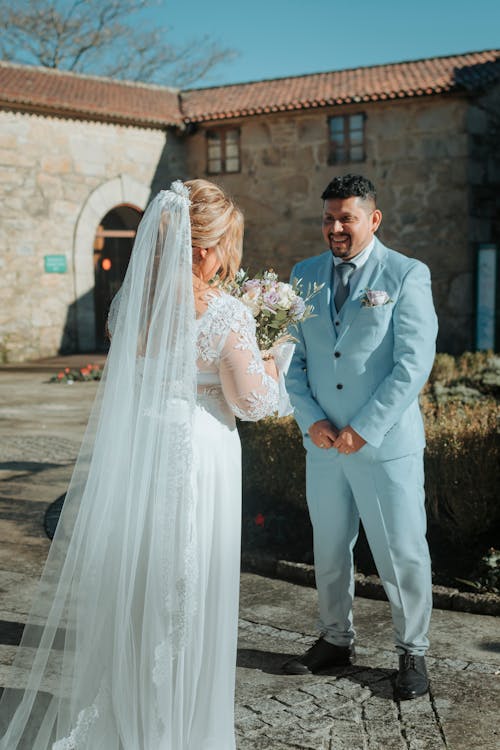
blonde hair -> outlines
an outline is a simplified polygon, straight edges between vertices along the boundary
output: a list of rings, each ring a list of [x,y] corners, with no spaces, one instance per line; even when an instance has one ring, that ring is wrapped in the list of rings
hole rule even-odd
[[[184,182],[189,191],[192,246],[202,248],[215,247],[221,266],[219,272],[220,280],[232,279],[240,266],[242,254],[244,223],[243,215],[241,211],[219,186],[202,178]]]

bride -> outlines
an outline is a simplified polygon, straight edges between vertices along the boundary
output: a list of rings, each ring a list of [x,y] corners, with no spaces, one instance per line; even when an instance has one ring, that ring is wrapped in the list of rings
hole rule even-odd
[[[103,377],[50,552],[11,672],[12,688],[6,688],[1,703],[2,729],[1,750],[235,750],[233,717],[238,605],[240,528],[240,445],[234,416],[253,421],[275,412],[278,402],[277,370],[273,359],[263,361],[256,343],[254,318],[241,303],[209,283],[214,277],[231,278],[240,264],[243,229],[243,215],[219,187],[204,180],[174,183],[154,199],[143,217],[122,289],[110,312],[109,325],[112,341]]]

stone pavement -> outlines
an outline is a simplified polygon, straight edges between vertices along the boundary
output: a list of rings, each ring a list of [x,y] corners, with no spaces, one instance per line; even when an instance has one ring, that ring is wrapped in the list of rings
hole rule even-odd
[[[500,750],[500,631],[498,618],[435,609],[431,629],[432,646],[428,660],[432,681],[431,695],[402,704],[392,700],[396,658],[392,648],[390,616],[387,603],[358,598],[355,604],[358,661],[357,666],[307,678],[282,675],[279,666],[291,655],[303,652],[315,639],[316,600],[313,589],[244,572],[242,576],[236,706],[237,748],[245,750]],[[66,489],[97,384],[48,385],[48,376],[66,363],[60,360],[17,368],[0,368],[0,646],[0,685],[12,684],[8,667],[16,647],[36,580],[49,546],[43,530],[43,514],[48,505]]]

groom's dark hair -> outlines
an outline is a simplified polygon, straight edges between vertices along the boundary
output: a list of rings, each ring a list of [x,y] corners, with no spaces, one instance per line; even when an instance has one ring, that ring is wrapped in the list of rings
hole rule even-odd
[[[328,200],[340,198],[345,199],[352,197],[358,197],[364,200],[372,202],[376,206],[376,191],[372,182],[367,178],[361,175],[347,174],[346,175],[334,177],[323,192],[321,196],[321,200]]]

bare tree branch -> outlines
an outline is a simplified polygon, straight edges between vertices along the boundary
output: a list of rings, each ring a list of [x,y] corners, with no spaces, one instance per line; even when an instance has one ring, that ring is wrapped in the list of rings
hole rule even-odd
[[[203,79],[217,66],[234,58],[235,51],[222,47],[207,35],[180,46],[167,42],[168,30],[146,22],[142,16],[138,25],[138,12],[156,6],[155,0],[0,0],[0,56],[6,60],[83,73],[109,76],[115,78],[185,87]]]

